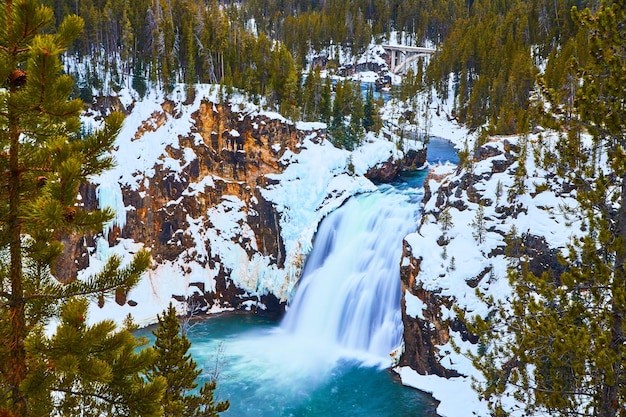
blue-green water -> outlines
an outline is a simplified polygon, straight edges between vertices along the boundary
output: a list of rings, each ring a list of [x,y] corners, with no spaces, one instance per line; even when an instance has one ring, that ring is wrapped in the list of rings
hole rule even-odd
[[[435,417],[436,402],[427,395],[402,385],[387,368],[391,363],[388,353],[401,343],[402,327],[399,310],[400,290],[398,279],[402,238],[416,228],[426,171],[405,174],[395,184],[381,184],[378,192],[356,197],[327,217],[320,226],[299,287],[283,322],[266,317],[244,313],[228,313],[196,321],[188,332],[193,357],[204,370],[204,379],[218,378],[218,399],[230,399],[231,407],[224,417]],[[456,162],[456,152],[449,142],[434,137],[430,144],[428,161],[432,163]],[[150,328],[139,332],[150,336]]]
[[[431,398],[413,389],[402,386],[388,370],[373,366],[363,366],[357,361],[347,361],[330,356],[324,357],[326,353],[306,344],[298,345],[282,332],[277,321],[266,317],[243,313],[228,313],[195,322],[187,335],[192,343],[191,354],[204,370],[204,377],[210,378],[217,367],[218,398],[231,400],[231,408],[222,416],[253,417],[327,417],[331,416],[346,417],[422,417],[435,415],[435,405]],[[150,335],[150,329],[143,329],[140,334]]]

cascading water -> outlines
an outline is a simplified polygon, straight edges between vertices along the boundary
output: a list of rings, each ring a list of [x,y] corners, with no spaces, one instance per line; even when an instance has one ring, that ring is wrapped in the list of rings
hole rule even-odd
[[[252,316],[229,316],[227,327],[220,328],[216,319],[206,321],[211,330],[192,329],[192,353],[199,363],[214,363],[210,358],[220,340],[224,345],[222,353],[225,364],[217,385],[232,396],[230,415],[262,417],[295,416],[308,417],[347,416],[364,417],[421,416],[432,415],[433,405],[428,398],[398,384],[383,369],[393,364],[389,353],[401,344],[403,331],[400,308],[401,292],[399,274],[403,237],[416,229],[424,172],[420,172],[401,184],[381,185],[377,192],[355,196],[326,217],[319,226],[314,245],[289,308],[281,324],[276,327],[266,322],[252,323]],[[234,330],[240,320],[247,320],[247,326],[257,331],[241,332]],[[203,344],[196,343],[197,338],[203,339]]]
[[[267,318],[244,314],[227,315],[200,322],[187,334],[192,341],[191,354],[208,371],[219,367],[218,397],[231,399],[231,409],[223,416],[246,417],[392,417],[403,416],[422,417],[435,415],[436,403],[429,397],[402,386],[379,367],[391,365],[389,354],[402,340],[402,324],[400,318],[400,283],[399,279],[400,253],[404,236],[415,230],[425,171],[409,174],[401,183],[380,186],[378,192],[352,198],[328,216],[319,226],[314,246],[288,311],[280,325]],[[456,162],[456,153],[450,143],[436,140],[430,144],[443,147],[436,153],[429,151],[429,157]]]
[[[287,332],[300,339],[316,339],[317,343],[321,343],[341,349],[344,354],[359,356],[366,354],[380,359],[382,365],[389,365],[389,353],[401,344],[403,328],[400,310],[400,291],[399,269],[403,237],[416,229],[417,205],[410,202],[416,194],[416,190],[400,192],[396,188],[385,186],[378,192],[355,197],[327,217],[319,227],[313,250],[309,256],[298,288],[281,326]]]

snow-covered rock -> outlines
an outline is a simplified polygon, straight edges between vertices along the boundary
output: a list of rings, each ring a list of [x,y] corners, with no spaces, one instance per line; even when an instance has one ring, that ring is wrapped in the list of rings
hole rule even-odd
[[[557,274],[562,267],[555,257],[581,230],[581,220],[574,215],[576,209],[575,189],[551,169],[542,168],[538,160],[555,140],[555,133],[542,133],[523,137],[495,137],[475,151],[472,157],[460,169],[450,165],[432,167],[427,177],[423,213],[419,230],[405,238],[404,253],[401,268],[405,332],[404,336],[405,348],[397,369],[404,383],[430,393],[441,402],[437,413],[446,417],[477,415],[488,416],[487,404],[480,401],[471,387],[472,379],[483,379],[464,353],[477,353],[477,337],[469,333],[464,323],[457,317],[456,308],[466,312],[469,316],[480,315],[485,317],[490,309],[476,292],[504,301],[512,293],[506,273],[512,259],[505,257],[506,236],[515,233],[523,244],[525,257],[530,260],[530,268],[537,274],[550,269]]]
[[[393,163],[405,156],[394,143],[368,135],[362,146],[352,152],[335,148],[325,137],[325,125],[318,123],[292,123],[275,113],[263,111],[239,95],[232,96],[227,103],[220,102],[218,86],[199,85],[191,96],[183,85],[166,97],[151,92],[146,99],[134,102],[115,145],[116,168],[103,174],[82,190],[82,201],[87,206],[111,206],[116,212],[116,217],[99,236],[68,242],[71,258],[81,260],[77,265],[67,261],[65,275],[78,271],[79,278],[98,271],[107,257],[114,253],[128,259],[142,246],[152,252],[153,265],[138,285],[127,294],[117,294],[116,303],[107,303],[101,308],[93,305],[90,319],[113,318],[120,322],[129,312],[139,324],[150,324],[172,299],[191,301],[193,308],[212,311],[228,308],[260,308],[281,309],[290,296],[311,246],[314,234],[321,219],[354,194],[372,191],[376,187],[366,176],[372,169]],[[87,123],[95,126],[98,118],[92,117]]]

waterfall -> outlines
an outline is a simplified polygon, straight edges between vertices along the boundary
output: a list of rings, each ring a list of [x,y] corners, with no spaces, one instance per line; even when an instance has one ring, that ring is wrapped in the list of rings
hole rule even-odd
[[[319,226],[313,247],[289,307],[279,327],[269,323],[258,329],[239,334],[231,325],[223,326],[229,332],[219,341],[214,340],[214,331],[204,333],[204,343],[225,344],[225,376],[217,385],[235,393],[230,413],[241,416],[278,417],[325,416],[335,415],[366,416],[426,415],[421,410],[427,409],[422,397],[413,392],[399,390],[398,384],[391,383],[387,372],[379,373],[376,369],[392,366],[390,354],[402,341],[403,329],[400,308],[401,292],[399,274],[403,238],[416,229],[425,171],[408,175],[403,183],[379,186],[379,191],[353,197],[323,220]],[[194,357],[209,356],[212,348],[194,343]],[[224,320],[262,320],[262,316],[224,316]]]
[[[282,329],[300,339],[311,339],[329,346],[335,346],[358,355],[362,353],[389,361],[389,353],[401,344],[403,331],[400,308],[401,292],[399,274],[403,238],[416,229],[418,206],[415,201],[415,189],[400,190],[389,186],[381,186],[380,191],[351,198],[348,202],[325,218],[318,229],[313,249],[307,260],[299,285],[281,325]]]
[[[403,182],[379,186],[379,191],[351,198],[340,208],[329,214],[319,226],[313,247],[288,309],[279,327],[269,318],[259,315],[226,315],[205,321],[206,329],[199,325],[190,331],[196,338],[192,344],[193,356],[210,368],[220,354],[225,364],[217,386],[233,399],[228,414],[239,416],[273,417],[350,416],[358,417],[381,416],[434,416],[436,405],[415,391],[408,390],[393,382],[389,374],[378,368],[391,366],[389,353],[401,343],[403,331],[400,309],[401,293],[399,275],[403,237],[416,230],[426,171],[403,174]],[[441,160],[453,160],[454,148],[449,145],[447,153],[436,155]]]

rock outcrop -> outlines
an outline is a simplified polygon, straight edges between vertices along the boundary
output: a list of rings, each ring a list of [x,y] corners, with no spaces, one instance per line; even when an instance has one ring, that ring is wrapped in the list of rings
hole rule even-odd
[[[539,154],[528,151],[533,142],[540,142],[542,137],[514,138],[496,138],[476,150],[472,160],[461,168],[440,167],[430,171],[425,183],[424,209],[419,231],[407,237],[404,246],[401,271],[405,350],[398,365],[409,367],[423,375],[433,374],[448,378],[461,375],[458,359],[452,352],[451,345],[475,344],[478,339],[457,316],[454,309],[459,309],[471,315],[478,314],[484,317],[491,309],[477,296],[477,292],[503,300],[511,294],[506,273],[522,257],[528,261],[529,270],[538,275],[547,272],[557,279],[565,268],[556,257],[580,227],[580,220],[572,213],[564,225],[559,213],[566,207],[576,207],[574,193],[566,181],[542,167],[535,159]],[[419,308],[409,312],[408,303],[410,297]]]
[[[420,169],[426,165],[426,148],[418,150],[412,149],[407,151],[403,158],[399,159],[395,159],[391,157],[386,161],[371,168],[366,172],[365,176],[373,181],[382,183],[394,181],[401,171],[412,171]]]
[[[224,219],[223,213],[207,216],[225,201],[236,200],[241,203],[235,208],[224,207],[224,211],[241,210],[241,215],[236,225],[241,231],[225,239],[244,249],[249,259],[257,255],[270,259],[276,268],[284,268],[285,252],[277,213],[272,203],[264,198],[260,190],[273,182],[267,175],[280,173],[284,167],[280,161],[286,151],[297,153],[304,139],[323,141],[325,130],[302,130],[281,118],[257,113],[250,114],[204,99],[192,114],[191,129],[187,135],[179,135],[153,165],[150,173],[135,171],[136,182],[120,185],[126,213],[124,224],[112,224],[106,232],[109,247],[114,248],[127,238],[150,249],[155,266],[170,263],[180,265],[177,273],[183,276],[188,272],[185,265],[191,263],[215,272],[213,287],[201,282],[188,282],[194,306],[205,310],[215,304],[237,308],[248,301],[253,308],[260,303],[265,307],[281,309],[285,302],[270,293],[253,296],[232,283],[230,270],[219,253],[208,241],[200,242],[188,231],[197,227],[205,232],[216,229],[214,222]],[[89,267],[89,255],[94,253],[94,237],[66,236],[64,240],[66,253],[56,264],[55,275],[75,280],[79,271]],[[140,140],[149,132],[162,132],[165,121],[181,118],[180,103],[164,100],[159,111],[154,111],[135,131],[132,141]],[[80,189],[82,202],[86,208],[94,209],[98,207],[97,184],[88,184]],[[181,169],[171,167],[168,158],[179,162]],[[187,295],[180,293],[172,296],[182,299]],[[128,300],[118,297],[122,304]],[[167,279],[180,279],[179,275]]]
[[[420,259],[412,258],[412,252],[405,242],[403,246],[403,258],[409,261],[403,263],[400,270],[403,296],[402,301],[402,319],[404,326],[404,351],[399,362],[398,366],[408,366],[422,374],[434,374],[445,377],[459,376],[458,372],[448,369],[441,365],[438,347],[448,343],[450,336],[450,324],[448,320],[443,318],[441,312],[442,307],[452,309],[452,299],[448,297],[441,297],[437,294],[423,289],[421,285],[416,281],[420,272]],[[413,317],[407,313],[406,302],[406,291],[420,300],[426,307],[422,312],[421,317]]]

